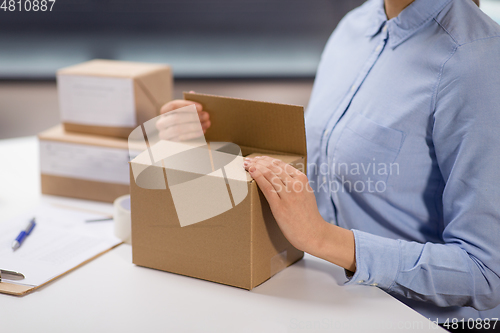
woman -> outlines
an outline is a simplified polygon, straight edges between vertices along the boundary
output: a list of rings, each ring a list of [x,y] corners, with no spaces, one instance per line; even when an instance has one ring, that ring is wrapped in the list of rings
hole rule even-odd
[[[350,280],[346,283],[376,286],[390,293],[434,321],[441,322],[473,318],[491,319],[500,317],[500,246],[497,239],[500,234],[500,177],[497,172],[500,159],[500,92],[500,27],[479,10],[472,0],[370,0],[344,18],[333,33],[322,56],[306,118],[308,145],[308,177],[279,161],[265,157],[246,160],[245,166],[261,188],[284,235],[297,248],[345,268]],[[204,129],[210,126],[209,115],[197,104]],[[175,101],[163,107],[163,113],[190,102]]]

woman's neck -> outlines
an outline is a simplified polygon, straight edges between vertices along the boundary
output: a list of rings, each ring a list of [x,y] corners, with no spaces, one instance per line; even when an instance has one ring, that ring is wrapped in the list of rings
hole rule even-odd
[[[391,19],[399,15],[399,13],[414,1],[415,0],[384,0],[385,6],[385,11],[388,19]]]

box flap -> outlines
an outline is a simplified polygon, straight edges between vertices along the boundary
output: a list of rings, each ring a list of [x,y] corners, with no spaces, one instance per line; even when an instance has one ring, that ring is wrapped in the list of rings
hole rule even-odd
[[[193,93],[184,93],[184,99],[201,103],[204,109],[210,114],[211,126],[207,131],[205,136],[207,141],[217,141],[232,142],[242,146],[253,147],[259,149],[303,156],[307,156],[304,116],[304,108],[299,106],[255,101]]]

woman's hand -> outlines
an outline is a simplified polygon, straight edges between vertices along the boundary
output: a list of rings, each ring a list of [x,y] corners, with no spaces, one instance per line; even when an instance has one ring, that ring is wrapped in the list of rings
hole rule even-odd
[[[156,122],[156,126],[159,132],[160,138],[165,140],[182,141],[202,136],[211,125],[208,112],[204,111],[202,105],[195,102],[183,100],[174,100],[167,103],[161,108],[160,112],[163,116]],[[179,113],[175,114],[170,112],[193,104],[196,108],[197,114],[193,111]]]
[[[301,250],[306,251],[316,242],[321,238],[322,230],[326,223],[322,218],[319,213],[313,191],[308,183],[307,176],[298,170],[287,164],[277,159],[273,159],[269,157],[257,157],[253,159],[245,159],[244,165],[251,175],[256,181],[270,205],[273,214],[283,233],[293,246]]]
[[[296,248],[331,262],[352,271],[355,271],[354,237],[351,231],[327,223],[321,216],[318,210],[314,194],[306,175],[293,167],[279,160],[263,156],[250,159],[245,159],[244,166],[255,180],[269,203],[272,212],[281,230],[290,243]]]

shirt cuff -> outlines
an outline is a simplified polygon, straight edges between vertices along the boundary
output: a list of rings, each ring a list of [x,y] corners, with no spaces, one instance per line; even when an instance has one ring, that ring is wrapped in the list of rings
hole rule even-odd
[[[357,230],[353,229],[355,244],[356,272],[350,277],[346,271],[346,275],[349,280],[344,285],[354,285],[352,284],[377,286],[385,290],[389,290],[397,277],[399,271],[401,258],[400,253],[399,241],[392,239],[378,236]]]

